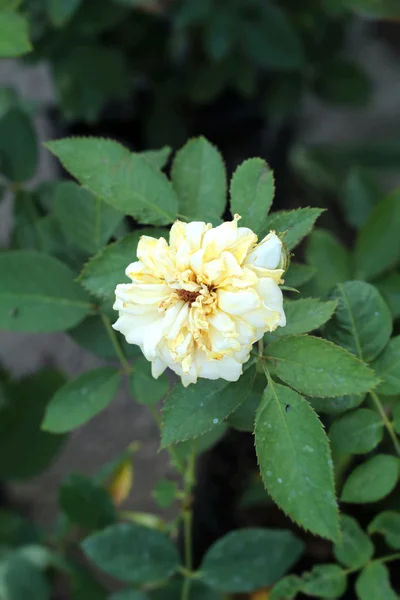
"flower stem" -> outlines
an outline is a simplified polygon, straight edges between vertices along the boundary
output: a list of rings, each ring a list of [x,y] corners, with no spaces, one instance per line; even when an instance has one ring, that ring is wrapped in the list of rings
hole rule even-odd
[[[110,320],[107,315],[102,312],[100,314],[101,318],[106,330],[112,344],[121,363],[121,365],[126,375],[129,375],[131,372],[131,368],[124,354],[121,346],[119,342],[116,334],[113,328],[112,328]]]
[[[371,390],[369,393],[381,417],[392,440],[397,453],[400,457],[400,444],[392,424],[389,420],[381,401],[375,391]]]
[[[195,482],[195,464],[196,458],[195,443],[194,441],[191,455],[188,460],[187,467],[184,476],[184,489],[183,514],[184,555],[185,567],[186,572],[181,595],[181,600],[189,600],[189,596],[192,578],[191,577],[193,565],[192,546],[192,529],[193,519],[192,496],[193,489]]]

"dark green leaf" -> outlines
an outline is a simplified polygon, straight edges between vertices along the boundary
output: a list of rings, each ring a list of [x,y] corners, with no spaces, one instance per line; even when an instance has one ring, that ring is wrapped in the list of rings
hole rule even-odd
[[[77,10],[82,2],[82,0],[47,0],[47,11],[51,21],[55,26],[59,27],[65,25],[71,18]]]
[[[261,400],[265,387],[265,378],[264,374],[257,374],[254,381],[251,391],[245,400],[240,404],[238,408],[229,415],[227,421],[230,426],[240,431],[247,431],[252,433],[254,430],[256,412]]]
[[[256,416],[255,435],[257,456],[263,480],[269,493],[278,505],[298,524],[314,533],[330,539],[338,539],[338,514],[333,481],[333,472],[328,439],[318,418],[308,403],[296,392],[284,386],[270,382],[265,392]]]
[[[147,600],[148,596],[144,594],[145,593],[137,590],[130,589],[126,589],[118,592],[116,592],[110,596],[109,596],[108,600]]]
[[[295,575],[288,575],[282,579],[276,584],[272,588],[268,597],[268,600],[294,600],[297,594],[299,593],[301,585],[301,581],[299,577]]]
[[[339,57],[336,57],[324,64],[319,74],[315,83],[315,90],[318,95],[328,102],[339,105],[348,105],[354,107],[364,106],[370,98],[372,89],[370,79],[362,68],[355,63]]]
[[[114,347],[99,315],[93,315],[86,318],[73,329],[68,331],[68,333],[74,341],[95,355],[105,359],[116,359],[116,352]],[[134,345],[130,345],[125,342],[124,338],[120,338],[119,341],[123,349],[126,356],[131,357],[137,357],[141,355],[140,349]],[[111,316],[116,319],[116,313]]]
[[[400,273],[396,272],[392,272],[392,273],[385,275],[377,280],[374,280],[374,284],[378,289],[386,301],[392,313],[394,319],[400,318]]]
[[[0,546],[12,547],[17,546],[23,546],[37,542],[39,538],[39,532],[34,524],[22,517],[18,514],[5,509],[0,509]]]
[[[344,188],[339,198],[347,221],[349,224],[358,229],[362,227],[369,216],[374,207],[381,198],[381,192],[380,187],[372,175],[369,170],[357,167],[353,167],[349,172],[344,183]]]
[[[284,274],[285,285],[295,288],[299,288],[313,278],[317,271],[315,267],[310,266],[299,263],[294,263],[292,262],[289,267],[288,271]]]
[[[219,218],[225,209],[227,188],[225,167],[222,157],[216,147],[203,137],[191,139],[175,156],[172,167],[171,179],[179,200],[179,212],[191,220],[212,221]]]
[[[388,510],[377,515],[368,526],[368,533],[371,534],[378,533],[383,534],[386,544],[390,547],[396,550],[400,550],[400,513],[398,512]]]
[[[341,498],[342,502],[357,503],[367,503],[376,502],[389,494],[394,488],[398,479],[398,463],[395,457],[388,455],[379,454],[369,459],[361,465],[355,468],[351,473],[345,483]]]
[[[134,369],[130,377],[130,386],[134,399],[141,404],[154,404],[161,400],[167,393],[169,389],[169,383],[165,374],[160,375],[156,380],[151,373],[151,364],[143,356],[135,362]]]
[[[337,283],[351,279],[351,265],[350,256],[346,248],[336,240],[334,236],[329,232],[324,230],[317,230],[312,232],[307,242],[306,251],[307,262],[312,266],[317,269],[317,273],[312,282],[312,289],[316,295],[324,295],[330,291]]]
[[[367,534],[361,528],[356,520],[352,517],[346,515],[342,515],[341,520],[341,529],[342,533],[340,542],[334,545],[334,554],[336,559],[345,566],[352,569],[358,569],[365,565],[372,557],[374,552],[374,548],[372,543]]]
[[[363,361],[370,362],[379,354],[389,341],[392,331],[392,320],[389,308],[375,287],[365,282],[359,281],[349,281],[342,284],[338,284],[329,297],[339,302],[333,317],[324,330],[326,337],[354,354]]]
[[[208,585],[219,590],[228,592],[247,592],[271,585],[286,573],[296,562],[302,553],[304,548],[303,543],[290,532],[283,530],[273,530],[249,528],[231,532],[213,544],[206,554],[200,567],[201,578]]]
[[[59,493],[59,502],[62,510],[72,522],[84,527],[91,529],[97,529],[105,527],[114,522],[116,518],[116,512],[110,497],[104,488],[98,485],[88,478],[83,475],[77,473],[75,474],[69,474],[62,484]]]
[[[10,10],[0,10],[0,58],[6,58],[17,57],[25,54],[31,51],[32,47],[29,38],[29,28],[28,21],[22,16]]]
[[[240,214],[243,218],[243,225],[257,232],[263,229],[263,225],[265,221],[272,204],[275,190],[274,179],[272,171],[266,162],[260,158],[252,158],[245,161],[237,168],[232,177],[230,185],[230,202],[231,212]]]
[[[166,400],[163,410],[163,425],[161,446],[165,447],[174,443],[194,438],[210,430],[228,417],[249,395],[256,373],[255,368],[250,366],[241,377],[238,383],[230,384],[226,381],[221,379],[215,381],[201,380],[195,385],[184,388],[181,384],[177,384]]]
[[[150,592],[149,597],[153,600],[176,600],[182,597],[182,592],[183,584],[182,580],[176,580],[172,579],[165,586]],[[198,581],[194,580],[191,585],[190,590],[189,600],[224,600],[222,596],[218,591],[214,590]]]
[[[74,274],[69,268],[59,261],[47,255],[33,251],[18,250],[0,253],[0,280],[2,284],[0,292],[0,328],[13,331],[34,332],[62,331],[75,325],[89,312],[90,306],[87,295],[74,280]]]
[[[196,456],[200,455],[216,445],[225,434],[227,427],[225,423],[221,423],[212,427],[214,428],[193,440],[189,440],[181,442],[175,445],[174,449],[181,461],[183,461],[190,457],[193,452]]]
[[[179,565],[179,558],[176,547],[165,535],[158,531],[138,525],[121,523],[110,527],[85,539],[82,544],[83,549],[87,557],[91,559],[98,568],[109,575],[125,582],[136,583],[155,582],[169,577],[175,572]]]
[[[398,225],[400,222],[400,192],[396,191],[377,205],[370,215],[360,232],[356,242],[355,253],[355,263],[357,276],[361,279],[370,279],[389,269],[393,265],[400,259],[400,237],[398,234]],[[372,240],[378,241],[372,244]]]
[[[324,564],[315,566],[311,571],[303,575],[301,589],[306,595],[319,598],[330,599],[340,598],[345,592],[347,585],[347,576],[345,571],[335,564]]]
[[[278,340],[269,345],[266,350],[267,359],[273,362],[275,371],[279,378],[292,387],[309,396],[328,397],[340,396],[347,394],[362,394],[375,386],[377,382],[373,372],[363,363],[343,349],[323,339],[305,335],[292,336]]]
[[[205,51],[211,61],[219,61],[226,57],[230,50],[234,41],[234,37],[236,24],[235,19],[235,15],[232,10],[222,7],[215,7],[213,11],[212,17],[208,22],[205,28],[204,33],[203,43]]]
[[[384,424],[378,414],[373,410],[361,408],[346,414],[335,420],[330,430],[329,435],[333,452],[340,454],[363,454],[367,453],[373,449],[382,441]]]
[[[337,300],[324,302],[311,298],[306,298],[283,303],[287,322],[285,327],[276,329],[273,333],[273,337],[283,337],[289,335],[300,334],[309,332],[319,328],[331,318],[335,311],[337,304]]]
[[[35,174],[38,163],[38,150],[36,134],[30,119],[20,108],[16,107],[10,109],[0,120],[0,173],[10,180],[16,182],[20,182],[28,180]],[[0,14],[0,24],[1,22],[1,12]],[[2,37],[0,31],[0,41]]]
[[[390,340],[385,349],[371,365],[377,375],[381,380],[381,382],[377,388],[377,393],[385,395],[395,395],[400,393],[400,336],[396,336]]]
[[[153,492],[153,495],[159,507],[164,508],[168,507],[175,501],[178,487],[175,481],[164,479],[158,482]]]
[[[291,250],[297,246],[305,236],[310,233],[317,219],[322,213],[324,209],[314,208],[301,208],[296,210],[275,212],[269,215],[266,227],[264,233],[270,230],[275,230],[277,234],[285,233],[283,240],[288,250]]]
[[[149,161],[137,154],[133,154],[121,145],[114,141],[98,138],[65,138],[67,139],[47,143],[47,147],[57,156],[65,168],[87,189],[124,213],[134,216],[140,223],[151,223],[155,225],[162,225],[170,223],[175,219],[178,208],[178,201],[172,186],[165,176],[157,169],[152,166]]]
[[[324,413],[334,415],[338,415],[361,405],[365,398],[365,394],[359,396],[355,395],[348,395],[331,398],[309,398],[309,400],[314,409],[319,413]]]
[[[89,254],[94,254],[103,248],[123,218],[123,214],[74,182],[64,182],[58,186],[54,200],[54,212],[62,232],[67,240]]]
[[[358,577],[356,583],[357,598],[360,600],[396,600],[399,598],[391,586],[389,576],[388,568],[380,562],[374,561],[365,567]]]
[[[53,397],[48,405],[42,426],[45,430],[58,433],[70,431],[82,425],[104,409],[113,399],[120,384],[121,377],[116,368],[110,367],[103,367],[82,373],[75,379],[68,381]]]
[[[5,559],[0,566],[0,586],[4,600],[39,600],[50,600],[50,589],[44,574],[28,560],[17,555],[13,554]]]

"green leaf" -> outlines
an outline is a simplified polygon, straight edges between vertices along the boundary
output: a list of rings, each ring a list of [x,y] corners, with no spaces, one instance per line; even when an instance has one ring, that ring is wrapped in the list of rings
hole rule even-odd
[[[31,51],[32,47],[29,38],[29,28],[28,21],[20,15],[14,12],[7,10],[0,10],[0,58],[6,58],[17,57],[25,54]]]
[[[165,146],[157,150],[148,150],[138,153],[149,162],[155,168],[159,169],[163,169],[166,165],[169,159],[172,150],[170,146]]]
[[[335,544],[333,549],[335,558],[346,567],[353,569],[358,569],[365,565],[372,558],[374,551],[373,545],[367,534],[361,528],[356,520],[352,517],[346,515],[342,515],[341,520],[341,527],[342,535],[339,543]]]
[[[69,563],[70,569],[71,600],[107,600],[107,593],[103,585],[99,583],[92,572],[85,568],[83,568],[81,564],[77,565]]]
[[[379,454],[369,459],[365,462],[354,469],[346,480],[342,493],[341,499],[343,502],[356,503],[367,503],[376,502],[389,494],[395,488],[398,478],[398,464],[396,458],[389,455]]]
[[[172,186],[165,176],[157,169],[152,166],[148,160],[137,154],[133,154],[116,142],[100,138],[66,138],[66,139],[46,143],[47,148],[58,157],[65,168],[88,190],[122,212],[135,217],[140,223],[151,223],[155,225],[162,225],[170,223],[175,219],[178,208],[178,201]]]
[[[256,451],[263,481],[269,493],[280,508],[302,527],[320,536],[335,540],[338,536],[338,512],[334,490],[333,471],[328,439],[318,418],[308,403],[295,391],[271,381],[266,389],[256,417],[255,432]]]
[[[38,541],[40,534],[33,523],[20,516],[20,515],[5,509],[0,509],[0,544],[7,547],[24,546],[28,544],[33,544]]]
[[[381,380],[381,382],[377,388],[377,393],[384,395],[395,395],[400,393],[400,336],[396,336],[391,339],[385,349],[371,365],[377,375]]]
[[[117,592],[116,592],[110,596],[109,596],[108,600],[147,600],[148,596],[143,593],[143,592],[136,590],[131,589],[127,589]]]
[[[201,435],[194,440],[188,440],[176,444],[174,448],[176,453],[182,462],[186,460],[194,453],[197,457],[198,456],[215,446],[225,434],[227,427],[225,423],[221,423],[216,425],[209,431]]]
[[[306,251],[306,258],[308,263],[312,266],[317,269],[317,274],[313,279],[312,284],[312,288],[316,295],[324,295],[330,291],[337,283],[351,279],[351,265],[350,256],[346,248],[340,243],[336,239],[330,232],[321,229],[312,232],[307,242]]]
[[[307,595],[313,597],[331,599],[340,598],[345,592],[347,585],[347,577],[346,572],[337,565],[333,564],[316,565],[310,572],[306,573],[302,576],[302,580],[301,591]]]
[[[182,598],[183,588],[183,580],[172,580],[169,581],[166,585],[149,593],[150,600],[175,600]],[[221,594],[215,590],[213,590],[209,587],[198,581],[195,580],[191,583],[189,600],[224,600]]]
[[[257,374],[250,392],[246,399],[228,416],[227,421],[230,426],[240,431],[247,431],[253,434],[256,414],[257,409],[260,403],[265,387],[265,379],[264,374]]]
[[[0,280],[2,284],[0,292],[0,328],[12,331],[35,332],[61,331],[73,326],[83,319],[90,309],[89,301],[85,292],[74,280],[74,273],[64,264],[52,257],[35,251],[15,250],[0,253]]]
[[[359,281],[349,281],[342,284],[338,284],[329,297],[337,301],[338,305],[335,314],[324,330],[326,337],[332,341],[356,355],[360,359],[369,362],[375,358],[383,349],[389,341],[392,331],[392,320],[389,308],[375,287],[365,282]]]
[[[113,399],[120,384],[121,377],[117,369],[113,367],[101,367],[81,374],[75,379],[69,381],[55,393],[48,406],[42,426],[43,429],[57,433],[70,431],[82,425],[104,409]]]
[[[361,405],[365,398],[365,394],[361,395],[347,395],[330,398],[308,398],[309,401],[315,410],[319,413],[324,413],[334,415],[338,415],[349,410],[356,408]]]
[[[38,164],[38,147],[36,134],[30,119],[20,108],[14,107],[4,114],[0,120],[0,173],[12,182],[20,182],[25,181],[33,177],[36,171]],[[0,12],[0,29],[2,24]],[[0,40],[2,40],[2,36],[0,31]]]
[[[396,432],[396,433],[400,433],[400,402],[398,402],[394,405],[392,413],[393,419],[393,425]]]
[[[47,11],[51,21],[56,27],[60,27],[66,24],[76,12],[83,0],[47,0]]]
[[[281,71],[288,71],[299,69],[304,65],[305,57],[304,52],[298,32],[287,18],[285,12],[276,6],[263,4],[263,12],[257,12],[252,19],[247,16],[239,21],[239,33],[242,51],[248,58],[252,62],[263,68]]]
[[[44,369],[35,374],[24,378],[19,381],[7,383],[5,387],[9,402],[7,406],[1,409],[0,430],[0,479],[4,481],[29,478],[37,475],[49,465],[60,450],[65,440],[65,436],[55,435],[41,431],[40,426],[48,403],[53,394],[63,385],[64,378],[59,372],[48,369]]]
[[[99,251],[107,242],[124,217],[122,213],[73,182],[64,182],[59,185],[56,192],[54,202],[54,213],[61,229],[67,240],[89,254],[93,254]]]
[[[373,410],[361,408],[346,414],[335,420],[330,430],[329,435],[333,452],[339,454],[365,454],[372,450],[382,441],[384,428],[383,422],[377,413]]]
[[[400,273],[396,272],[392,272],[378,279],[373,282],[386,301],[392,313],[393,319],[398,319],[400,316]]]
[[[364,14],[375,17],[398,17],[400,9],[397,0],[342,0],[346,6],[352,9],[362,15]]]
[[[204,30],[203,43],[205,51],[211,61],[219,61],[226,57],[229,53],[235,40],[234,38],[236,27],[236,22],[237,18],[234,12],[228,8],[220,7],[215,7],[213,11],[212,18],[208,20]]]
[[[256,373],[255,368],[249,366],[237,383],[230,384],[226,381],[221,379],[215,381],[201,380],[195,385],[185,388],[180,384],[176,385],[166,399],[163,409],[163,423],[161,447],[166,447],[174,443],[194,438],[210,430],[228,417],[247,397],[251,390]]]
[[[257,232],[261,230],[271,207],[273,200],[275,189],[273,173],[267,163],[262,158],[250,158],[242,163],[233,174],[230,185],[230,205],[232,214],[237,213],[243,217],[243,225]]]
[[[336,105],[342,105],[354,107],[364,106],[370,98],[372,89],[371,82],[365,71],[356,63],[336,56],[324,63],[316,79],[315,86],[316,93],[325,100]]]
[[[72,329],[68,331],[68,335],[78,344],[96,356],[106,359],[116,359],[116,351],[105,328],[100,315],[96,314],[88,317]],[[122,336],[119,340],[124,352],[127,357],[136,357],[141,356],[141,352],[138,346],[126,343]],[[116,312],[111,317],[116,319]]]
[[[315,267],[310,266],[299,263],[295,263],[291,262],[288,271],[284,274],[285,285],[295,288],[299,288],[313,278],[317,271]]]
[[[310,396],[325,397],[331,397],[349,394],[362,394],[375,386],[377,382],[373,372],[369,368],[350,353],[328,341],[323,339],[305,335],[292,336],[278,340],[269,345],[266,350],[267,359],[272,361],[277,376],[286,383],[300,392]]]
[[[287,322],[285,327],[276,329],[272,334],[274,338],[297,334],[306,333],[319,328],[331,318],[335,311],[337,304],[337,300],[324,302],[311,298],[306,298],[283,303]]]
[[[356,274],[359,279],[370,279],[378,275],[387,270],[400,259],[400,236],[398,236],[398,224],[400,221],[400,191],[396,191],[377,205],[370,215],[362,229],[360,231],[356,242],[355,251],[355,258]],[[372,244],[372,240],[378,241]]]
[[[29,600],[50,600],[51,595],[49,586],[44,574],[34,565],[30,561],[15,554],[12,554],[0,563],[0,588],[2,592],[2,597],[6,600],[25,600],[29,597]]]
[[[270,230],[274,230],[278,234],[285,233],[283,240],[287,249],[291,250],[297,246],[302,240],[306,236],[310,233],[317,219],[325,209],[313,208],[300,208],[295,210],[275,212],[269,215],[266,228],[264,229],[264,233]]]
[[[222,158],[216,147],[203,137],[190,139],[183,148],[176,153],[172,166],[171,179],[179,200],[179,212],[190,220],[212,221],[219,218],[225,209],[227,188],[225,166]]]
[[[206,554],[200,567],[201,578],[208,585],[216,589],[226,592],[247,592],[271,585],[286,573],[297,561],[304,549],[304,544],[289,531],[248,528],[232,531],[213,544]]]
[[[388,568],[382,562],[374,561],[366,566],[357,578],[356,585],[357,598],[360,600],[384,600],[396,600],[399,598],[391,586],[389,576]]]
[[[93,529],[99,529],[107,526],[113,523],[116,519],[116,512],[110,497],[104,488],[98,485],[88,478],[78,473],[71,473],[62,483],[59,492],[59,503],[62,510],[72,522],[82,527]]]
[[[299,577],[295,575],[288,575],[282,579],[276,584],[272,588],[268,597],[268,600],[294,600],[299,592],[301,585],[301,581]]]
[[[398,512],[388,510],[377,515],[368,526],[368,533],[371,534],[378,533],[383,534],[386,544],[390,547],[396,550],[400,550],[400,513]]]
[[[141,404],[149,405],[154,404],[161,400],[167,393],[169,389],[169,383],[165,374],[163,374],[156,379],[151,375],[151,364],[143,356],[135,362],[134,369],[129,379],[131,392],[135,400]]]
[[[87,557],[101,570],[107,574],[120,580],[131,583],[157,582],[171,576],[177,569],[179,565],[179,558],[177,550],[173,544],[165,535],[158,531],[138,525],[121,523],[109,527],[85,539],[81,545]]]
[[[158,482],[153,492],[153,496],[156,501],[158,506],[162,508],[169,507],[175,501],[178,487],[175,481],[164,479]]]
[[[166,230],[145,228],[137,230],[133,233],[114,243],[109,245],[88,261],[80,275],[79,279],[84,287],[90,292],[99,297],[110,299],[114,298],[116,285],[120,283],[127,283],[128,280],[125,274],[125,270],[130,263],[137,261],[136,251],[141,235],[149,235],[157,238],[163,236],[168,238],[168,231]]]
[[[381,190],[376,180],[371,174],[369,170],[356,167],[352,167],[349,172],[344,183],[344,188],[339,197],[347,222],[357,229],[361,228],[377,203],[381,197]]]

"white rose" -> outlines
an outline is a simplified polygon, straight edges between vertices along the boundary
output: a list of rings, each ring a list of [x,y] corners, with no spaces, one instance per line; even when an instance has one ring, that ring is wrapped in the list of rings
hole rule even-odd
[[[177,220],[170,230],[169,241],[142,236],[137,249],[138,261],[129,265],[125,272],[133,283],[119,284],[116,289],[115,310],[119,311],[119,318],[113,327],[124,335],[128,343],[139,345],[146,358],[152,362],[152,376],[157,377],[168,367],[181,377],[184,386],[195,383],[199,377],[235,381],[241,376],[243,364],[248,360],[252,345],[266,333],[286,324],[282,294],[279,285],[282,281],[284,254],[281,242],[274,232],[270,232],[257,246],[257,237],[250,229],[238,226],[239,215],[235,215],[234,220],[215,227],[202,222],[183,223]]]

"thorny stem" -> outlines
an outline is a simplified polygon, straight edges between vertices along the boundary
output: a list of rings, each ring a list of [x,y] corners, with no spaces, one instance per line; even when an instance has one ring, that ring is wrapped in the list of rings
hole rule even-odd
[[[107,315],[102,312],[101,311],[100,315],[108,335],[113,346],[120,361],[124,371],[126,375],[130,374],[132,369],[127,360],[124,354],[121,346],[119,342],[116,334],[113,328],[112,328],[110,320]]]
[[[184,556],[186,573],[182,589],[181,600],[189,600],[189,596],[192,578],[191,577],[193,565],[192,548],[192,527],[193,519],[192,496],[193,489],[195,482],[195,462],[196,458],[195,443],[193,441],[192,453],[188,460],[186,470],[184,476],[184,489],[183,512],[183,524],[184,546]]]
[[[389,420],[381,401],[375,391],[371,390],[369,393],[381,417],[392,440],[397,453],[400,457],[400,444],[392,424]]]

